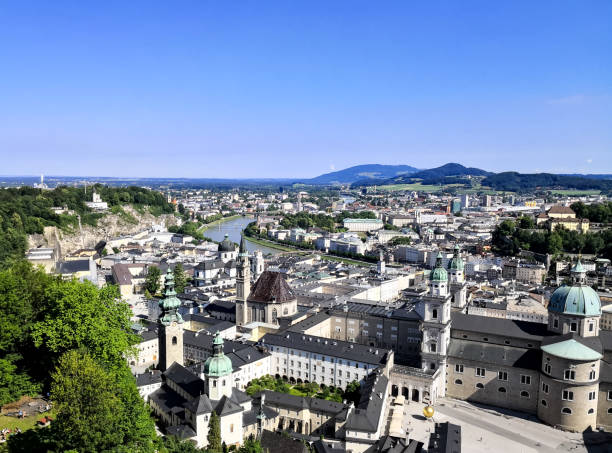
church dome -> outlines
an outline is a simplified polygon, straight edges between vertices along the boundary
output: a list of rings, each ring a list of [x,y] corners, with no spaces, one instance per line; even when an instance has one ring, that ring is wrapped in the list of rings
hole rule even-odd
[[[217,332],[213,341],[213,345],[214,355],[206,360],[204,366],[204,372],[206,376],[215,377],[227,376],[233,372],[233,366],[231,361],[223,352],[223,339],[218,332]]]
[[[430,280],[436,282],[444,282],[448,281],[448,274],[446,270],[442,265],[442,254],[438,253],[436,261],[436,266],[432,272],[431,271]]]
[[[556,289],[550,299],[548,310],[552,312],[572,315],[587,316],[597,316],[601,315],[601,304],[600,299],[596,292],[590,287],[586,285],[582,285],[568,286],[564,285]]]
[[[225,237],[223,241],[219,244],[218,251],[221,252],[234,252],[235,250],[235,244],[231,241],[229,239],[229,235],[225,233]]]

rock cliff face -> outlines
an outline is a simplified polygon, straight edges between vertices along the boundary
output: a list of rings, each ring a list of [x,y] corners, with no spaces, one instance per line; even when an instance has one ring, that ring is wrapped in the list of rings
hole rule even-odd
[[[127,221],[125,217],[108,212],[103,218],[99,219],[96,226],[82,225],[82,234],[77,226],[74,232],[61,231],[55,227],[47,227],[43,234],[29,235],[29,247],[55,247],[56,236],[59,239],[62,255],[68,254],[82,248],[92,248],[100,241],[123,235],[132,234],[149,228],[154,224],[169,226],[176,225],[178,219],[171,214],[166,214],[156,217],[148,213],[142,214],[136,211],[130,206],[123,206],[123,210],[137,220],[137,224]]]

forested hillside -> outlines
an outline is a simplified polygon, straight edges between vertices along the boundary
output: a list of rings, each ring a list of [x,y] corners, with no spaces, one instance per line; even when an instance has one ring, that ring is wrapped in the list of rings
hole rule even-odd
[[[55,226],[61,229],[74,229],[78,224],[78,214],[81,218],[82,224],[95,226],[98,220],[103,214],[93,212],[85,205],[85,201],[91,201],[92,193],[92,188],[88,188],[87,193],[83,188],[59,187],[53,190],[43,190],[27,187],[0,189],[0,268],[12,259],[23,257],[27,247],[27,235],[31,234],[42,233],[45,226]],[[173,206],[169,204],[161,193],[138,187],[115,188],[98,185],[94,188],[101,196],[102,200],[108,203],[111,209],[126,204],[131,204],[137,207],[147,207],[152,214],[156,215],[173,212]],[[53,207],[65,207],[74,214],[56,214],[49,208]]]

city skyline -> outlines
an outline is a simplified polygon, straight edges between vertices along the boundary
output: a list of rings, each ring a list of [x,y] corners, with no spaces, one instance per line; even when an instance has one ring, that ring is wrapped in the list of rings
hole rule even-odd
[[[181,5],[143,4],[93,6],[38,3],[3,5],[0,49],[10,69],[2,74],[3,100],[0,110],[0,153],[3,159],[3,175],[48,174],[135,177],[247,178],[305,178],[364,163],[405,164],[428,169],[451,161],[496,172],[611,173],[612,118],[611,73],[612,32],[608,26],[612,6],[605,1],[580,4],[569,2],[496,4],[473,2],[407,5],[395,1],[377,6],[362,2],[292,4],[243,2],[232,6],[190,2]]]

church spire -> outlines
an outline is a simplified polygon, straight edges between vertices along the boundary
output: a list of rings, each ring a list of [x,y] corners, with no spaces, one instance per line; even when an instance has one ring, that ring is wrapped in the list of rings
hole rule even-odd
[[[174,322],[180,323],[184,322],[178,310],[181,304],[179,299],[176,296],[176,292],[174,288],[174,276],[171,269],[169,267],[165,279],[165,283],[164,298],[158,303],[162,309],[162,315],[160,318],[160,322],[165,325],[169,325]]]

